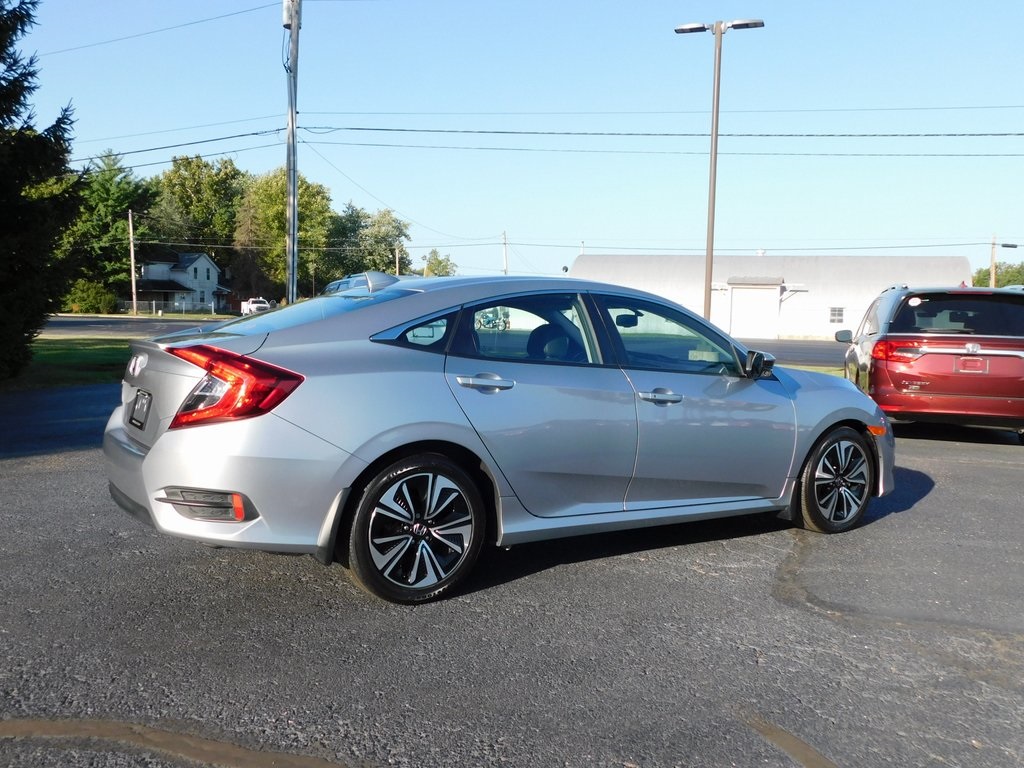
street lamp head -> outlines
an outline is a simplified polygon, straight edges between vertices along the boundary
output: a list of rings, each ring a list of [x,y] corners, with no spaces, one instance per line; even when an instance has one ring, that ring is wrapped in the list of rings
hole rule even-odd
[[[726,23],[726,28],[739,29],[759,28],[764,27],[764,21],[759,19],[747,19],[745,20],[736,20]]]
[[[701,23],[692,23],[681,25],[675,28],[675,33],[680,34],[709,31],[711,28],[709,25]]]

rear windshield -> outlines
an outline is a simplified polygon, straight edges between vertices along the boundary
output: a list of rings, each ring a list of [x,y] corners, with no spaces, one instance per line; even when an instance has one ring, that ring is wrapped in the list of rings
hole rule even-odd
[[[889,333],[946,333],[1003,336],[1024,336],[1024,295],[977,295],[933,293],[910,294],[904,300],[889,326]]]
[[[243,335],[264,334],[318,321],[412,294],[413,291],[390,287],[369,294],[365,288],[309,299],[271,311],[247,316],[228,321],[212,328],[204,328],[208,332],[229,335]]]

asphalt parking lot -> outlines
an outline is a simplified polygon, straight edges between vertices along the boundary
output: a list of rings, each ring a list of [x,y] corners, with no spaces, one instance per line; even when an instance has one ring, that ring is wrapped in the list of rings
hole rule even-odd
[[[463,593],[437,604],[405,608],[379,602],[354,588],[338,565],[326,569],[309,558],[213,549],[160,536],[120,512],[107,495],[99,447],[100,432],[119,388],[107,386],[0,397],[0,522],[0,764],[14,766],[425,766],[878,766],[1018,766],[1024,763],[1024,531],[1020,523],[1020,481],[1024,450],[1012,433],[909,425],[898,428],[897,491],[874,504],[865,525],[843,536],[820,536],[755,517],[553,542],[493,552]]]

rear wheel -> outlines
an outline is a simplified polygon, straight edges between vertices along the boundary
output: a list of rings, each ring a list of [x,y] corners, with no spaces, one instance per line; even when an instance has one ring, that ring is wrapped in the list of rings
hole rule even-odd
[[[804,526],[817,532],[834,533],[849,530],[859,523],[871,498],[873,485],[873,469],[870,451],[863,436],[852,428],[840,427],[827,434],[815,447],[807,461],[801,475],[800,511]]]
[[[440,454],[424,454],[400,460],[379,473],[368,485],[355,513],[349,543],[349,562],[356,580],[368,591],[387,600],[402,603],[419,603],[436,598],[449,591],[469,574],[479,555],[486,526],[482,500],[474,482],[459,466]]]

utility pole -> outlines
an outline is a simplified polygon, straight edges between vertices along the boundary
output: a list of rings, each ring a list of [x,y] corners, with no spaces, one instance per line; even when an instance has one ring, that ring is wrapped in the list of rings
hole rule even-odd
[[[129,208],[128,213],[129,245],[130,255],[131,288],[132,300],[132,316],[137,315],[137,295],[136,272],[134,242],[133,221],[132,212]]]
[[[502,235],[503,237],[503,272],[506,277],[508,274],[508,267],[507,244],[507,237],[505,232],[503,231]]]
[[[996,236],[993,234],[991,246],[990,269],[990,275],[989,286],[993,288],[996,287]]]
[[[287,275],[286,300],[289,305],[297,300],[298,249],[298,181],[296,135],[297,101],[297,79],[299,32],[301,25],[301,0],[283,0],[283,27],[289,30],[290,43],[288,61],[285,68],[288,82],[288,110],[286,172],[287,194],[287,221],[286,244]]]

